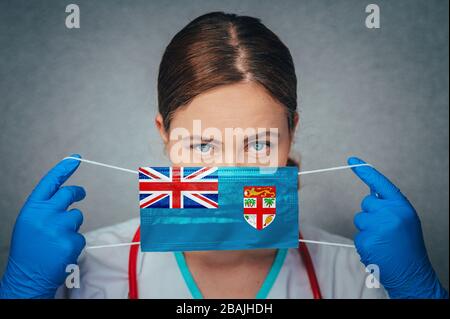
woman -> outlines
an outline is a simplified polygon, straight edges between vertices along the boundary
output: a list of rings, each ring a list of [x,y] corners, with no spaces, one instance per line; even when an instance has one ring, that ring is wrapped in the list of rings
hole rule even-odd
[[[64,160],[46,175],[30,196],[19,216],[15,226],[7,270],[2,280],[0,292],[3,297],[52,298],[60,285],[57,296],[73,298],[295,298],[377,298],[392,297],[438,298],[447,296],[430,264],[424,247],[419,221],[413,208],[395,186],[373,168],[367,167],[354,168],[355,173],[371,188],[371,193],[362,203],[362,212],[356,215],[355,222],[360,231],[355,240],[357,250],[341,247],[311,246],[301,254],[295,249],[267,249],[232,251],[212,251],[173,253],[139,253],[128,246],[84,251],[78,260],[87,239],[91,246],[130,242],[139,226],[138,218],[86,234],[86,240],[78,232],[82,219],[81,211],[73,209],[66,212],[71,203],[84,199],[84,190],[77,186],[60,187],[78,167],[79,160]],[[276,154],[275,166],[294,165],[288,156],[299,119],[297,112],[296,74],[290,52],[277,36],[265,27],[257,18],[214,12],[199,17],[191,22],[174,37],[166,49],[160,65],[158,81],[158,97],[159,111],[155,122],[173,164],[182,164],[249,165],[251,159],[260,159]],[[255,140],[243,139],[232,145],[223,140],[213,140],[208,136],[194,136],[196,119],[204,127],[214,128],[223,135],[227,128],[277,128],[278,134],[274,139],[268,134],[259,135]],[[68,264],[77,263],[77,258],[81,273],[80,289],[67,289],[63,285]],[[302,225],[301,230],[305,238],[322,241],[347,243],[345,239]],[[367,274],[361,260],[365,265],[374,264],[379,268],[384,288],[371,288],[366,283]],[[190,134],[181,146],[190,151],[188,160],[172,150],[178,141],[171,138],[173,131],[182,128]],[[359,159],[351,158],[349,164],[361,163]],[[230,154],[233,160],[226,162],[222,159]],[[237,158],[245,158],[244,163],[238,163]]]

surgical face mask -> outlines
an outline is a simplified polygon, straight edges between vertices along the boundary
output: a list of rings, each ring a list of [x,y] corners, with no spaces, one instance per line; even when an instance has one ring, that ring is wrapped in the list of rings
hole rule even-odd
[[[141,229],[141,250],[145,252],[254,249],[259,248],[289,248],[298,247],[298,167],[279,167],[274,171],[273,167],[266,171],[259,167],[140,167],[139,172],[139,185]]]
[[[141,242],[131,242],[92,246],[87,245],[86,249],[94,249],[125,246],[140,244],[142,251],[173,251],[269,248],[283,248],[298,247],[298,242],[302,242],[354,248],[354,245],[310,240],[298,238],[298,175],[314,174],[362,166],[373,166],[368,163],[342,166],[298,172],[297,167],[178,167],[141,167],[138,171],[75,157],[65,157],[87,163],[139,175],[139,202],[141,221]]]

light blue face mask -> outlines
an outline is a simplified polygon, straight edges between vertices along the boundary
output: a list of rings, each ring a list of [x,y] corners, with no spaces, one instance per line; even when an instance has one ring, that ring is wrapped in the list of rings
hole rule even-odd
[[[172,167],[142,167],[138,171],[76,157],[65,157],[83,162],[137,175],[139,179],[141,218],[141,242],[87,246],[86,249],[93,249],[141,244],[142,251],[173,251],[269,248],[298,248],[298,242],[303,242],[354,248],[354,245],[302,239],[298,239],[298,175],[314,174],[371,165],[367,163],[363,163],[297,172],[297,167],[186,167],[182,168]]]
[[[298,167],[281,167],[267,171],[260,167],[140,167],[139,172],[139,184],[141,231],[141,250],[145,252],[219,250],[251,249],[260,248],[289,248],[298,247],[299,228],[298,223]]]

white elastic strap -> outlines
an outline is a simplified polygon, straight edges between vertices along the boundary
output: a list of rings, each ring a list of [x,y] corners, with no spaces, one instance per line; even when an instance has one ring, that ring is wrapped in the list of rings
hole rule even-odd
[[[136,174],[138,174],[138,172],[134,170],[123,168],[116,166],[111,165],[98,162],[80,158],[74,157],[66,157],[62,160],[69,159],[77,160],[79,161],[91,164],[105,167],[113,169],[131,173]]]
[[[319,244],[323,245],[334,246],[344,247],[351,248],[355,248],[355,246],[350,244],[346,244],[329,242],[320,241],[308,240],[299,239],[299,242],[315,244]],[[109,244],[105,245],[87,246],[86,249],[92,249],[109,248],[125,246],[140,245],[140,242],[127,242],[129,243]]]
[[[306,171],[302,171],[298,172],[298,175],[303,175],[317,173],[332,171],[346,169],[356,167],[367,166],[374,167],[370,164],[366,163],[361,163],[363,164],[357,164],[341,166],[329,168],[312,170]],[[105,167],[118,170],[127,172],[135,174],[138,174],[138,171],[133,170],[111,165],[98,162],[80,158],[72,157],[66,157],[62,160],[67,159],[72,159],[91,164]]]
[[[306,171],[301,171],[297,174],[300,175],[302,175],[318,173],[332,171],[346,169],[352,168],[356,167],[367,166],[373,167],[373,165],[367,163],[363,163],[361,164],[357,164],[341,166],[329,168],[312,170]]]
[[[339,170],[363,166],[368,166],[373,167],[372,165],[367,163],[359,164],[341,166],[329,168],[306,171],[302,171],[297,174],[299,175],[303,175],[317,173]],[[111,165],[89,160],[75,157],[66,157],[63,159],[72,159],[91,164],[105,167],[122,171],[135,174],[138,174],[138,171],[133,170]],[[355,246],[353,245],[329,242],[299,239],[299,242],[309,243],[313,244],[317,244],[342,247],[355,248]],[[86,249],[95,249],[102,248],[117,247],[135,245],[140,244],[140,242],[136,242],[132,243],[124,243],[105,245],[91,246],[87,246]]]

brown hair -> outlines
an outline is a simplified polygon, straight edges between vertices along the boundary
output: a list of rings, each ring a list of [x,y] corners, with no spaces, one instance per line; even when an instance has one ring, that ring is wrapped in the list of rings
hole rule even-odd
[[[186,105],[198,95],[210,89],[220,86],[245,81],[254,81],[263,86],[273,98],[285,106],[289,128],[292,132],[297,108],[297,80],[293,61],[289,50],[276,35],[261,23],[260,19],[221,12],[213,12],[197,17],[175,35],[165,50],[159,67],[158,84],[158,103],[159,111],[163,119],[163,124],[166,131],[170,129],[170,122],[175,111],[179,108]],[[292,165],[292,159],[288,164]]]

